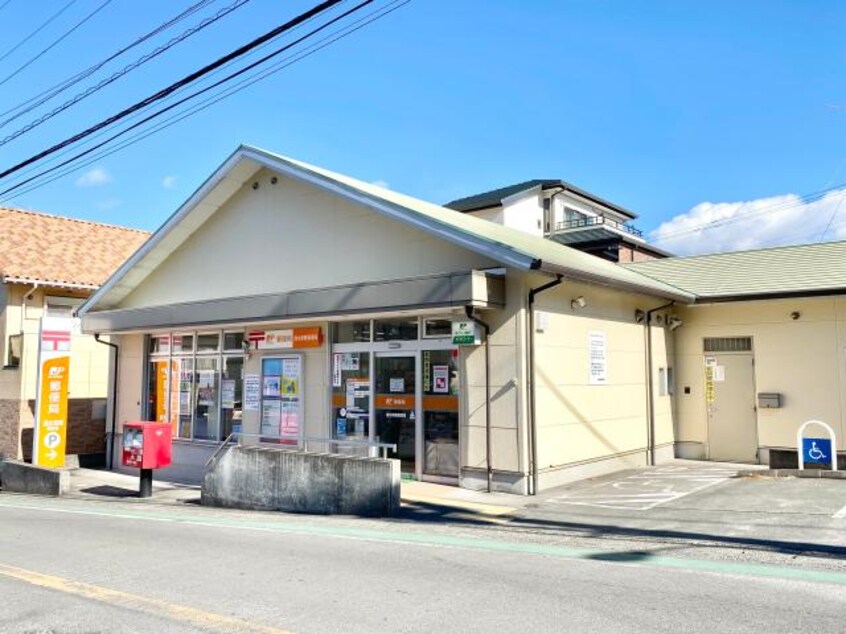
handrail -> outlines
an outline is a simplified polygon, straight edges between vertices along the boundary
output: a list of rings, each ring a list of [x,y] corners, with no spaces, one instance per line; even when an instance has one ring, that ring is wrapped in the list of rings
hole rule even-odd
[[[558,231],[601,225],[608,225],[622,231],[638,237],[642,237],[642,231],[617,221],[601,216],[580,218],[578,219],[566,220],[555,224],[555,230]]]
[[[276,436],[272,435],[256,433],[232,432],[221,444],[207,461],[205,465],[207,468],[215,461],[224,448],[228,447],[235,437],[242,438],[255,438],[271,440],[294,440],[298,442],[302,441],[304,444],[308,442],[320,442],[336,446],[365,447],[374,447],[382,450],[383,458],[387,458],[387,450],[397,451],[397,443],[384,443],[376,441],[351,439],[347,440],[313,436],[304,436],[293,434],[284,434]]]

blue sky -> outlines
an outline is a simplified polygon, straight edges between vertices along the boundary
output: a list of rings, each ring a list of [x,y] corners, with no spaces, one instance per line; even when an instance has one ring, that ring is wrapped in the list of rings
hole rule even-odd
[[[389,16],[187,120],[69,176],[5,202],[9,205],[154,230],[240,142],[247,142],[438,203],[529,178],[563,178],[639,213],[638,225],[675,252],[692,252],[846,237],[846,193],[836,190],[822,200],[804,201],[796,196],[846,183],[846,105],[844,25],[846,2],[630,2],[414,0]],[[0,167],[5,168],[132,103],[310,6],[313,2],[253,0],[232,15],[47,124],[0,148]],[[10,107],[98,61],[188,6],[191,2],[113,0],[100,13],[30,67],[0,87]],[[43,0],[37,13],[26,0],[12,0],[0,13],[4,36],[0,56],[67,2]],[[0,62],[0,81],[103,1],[80,0],[30,42]],[[232,1],[220,0],[155,41],[157,45]],[[107,68],[111,73],[153,46],[136,50]],[[27,121],[25,117],[0,130],[0,138]],[[703,233],[692,230],[717,220],[717,226]]]

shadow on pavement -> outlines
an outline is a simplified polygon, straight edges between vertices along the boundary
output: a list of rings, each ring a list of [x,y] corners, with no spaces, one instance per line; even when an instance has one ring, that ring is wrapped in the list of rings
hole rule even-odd
[[[473,510],[422,502],[404,503],[401,511],[391,520],[419,523],[446,523],[457,525],[494,527],[498,530],[515,531],[538,530],[549,536],[601,539],[649,539],[657,541],[675,540],[693,547],[718,547],[811,557],[846,559],[846,546],[808,542],[790,541],[742,536],[734,536],[703,532],[624,527],[611,524],[557,521],[508,516],[493,516]],[[630,551],[626,553],[607,553],[596,556],[611,561],[638,561],[655,554],[644,551]]]

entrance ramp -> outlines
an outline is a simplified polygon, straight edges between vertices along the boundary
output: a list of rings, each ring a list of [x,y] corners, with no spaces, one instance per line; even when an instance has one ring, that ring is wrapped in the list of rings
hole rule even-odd
[[[209,463],[204,477],[201,500],[204,505],[255,510],[274,510],[318,514],[334,514],[368,516],[388,516],[396,513],[400,506],[400,464],[398,460],[310,452],[272,447],[234,445]]]

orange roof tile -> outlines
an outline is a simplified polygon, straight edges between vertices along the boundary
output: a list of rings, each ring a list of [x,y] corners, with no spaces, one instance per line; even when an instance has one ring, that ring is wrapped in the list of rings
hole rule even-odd
[[[144,231],[41,213],[0,207],[0,278],[86,288],[99,287],[150,235]]]

